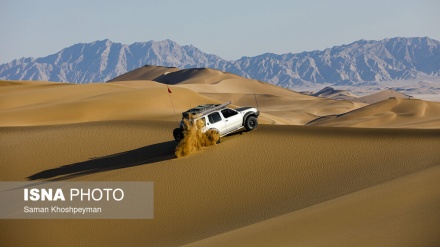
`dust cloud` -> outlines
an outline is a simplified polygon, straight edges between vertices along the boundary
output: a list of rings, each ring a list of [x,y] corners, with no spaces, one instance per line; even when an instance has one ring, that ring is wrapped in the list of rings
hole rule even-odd
[[[183,157],[193,153],[202,148],[212,146],[216,144],[220,138],[220,136],[218,132],[214,130],[209,130],[203,133],[201,131],[205,124],[201,119],[194,120],[194,116],[191,115],[188,119],[184,118],[184,137],[179,143],[176,148],[175,153],[176,157]]]

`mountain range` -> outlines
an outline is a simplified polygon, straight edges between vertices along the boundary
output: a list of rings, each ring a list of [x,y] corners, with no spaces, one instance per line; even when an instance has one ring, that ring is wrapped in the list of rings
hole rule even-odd
[[[337,46],[320,51],[316,51],[296,53],[278,54],[268,53],[252,57],[243,57],[234,61],[225,60],[216,55],[205,53],[192,45],[180,45],[171,40],[140,42],[127,45],[106,40],[76,44],[49,56],[38,58],[22,58],[0,65],[0,79],[13,80],[36,80],[78,83],[103,82],[145,65],[152,65],[183,68],[211,68],[270,83],[288,88],[296,86],[316,84],[349,85],[360,85],[364,83],[386,81],[411,79],[426,76],[440,76],[440,42],[427,37],[405,38],[398,37],[376,41],[360,40],[347,45]]]

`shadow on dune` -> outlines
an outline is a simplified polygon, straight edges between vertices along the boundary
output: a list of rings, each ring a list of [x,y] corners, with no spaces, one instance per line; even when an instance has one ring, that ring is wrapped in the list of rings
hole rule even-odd
[[[105,171],[121,169],[131,167],[159,162],[176,158],[174,152],[176,145],[176,141],[169,141],[167,142],[159,143],[124,152],[96,158],[81,162],[67,165],[39,172],[28,177],[29,180],[47,179],[48,180],[63,180],[71,178]]]

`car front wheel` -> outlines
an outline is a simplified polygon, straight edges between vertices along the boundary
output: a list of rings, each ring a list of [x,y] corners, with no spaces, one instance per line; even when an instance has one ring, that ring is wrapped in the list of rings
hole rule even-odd
[[[258,119],[254,116],[250,116],[246,119],[245,124],[245,128],[249,131],[253,130],[258,127]]]

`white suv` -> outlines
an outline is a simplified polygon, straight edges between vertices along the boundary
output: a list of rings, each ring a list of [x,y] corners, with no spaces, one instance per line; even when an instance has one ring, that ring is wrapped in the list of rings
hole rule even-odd
[[[209,130],[213,130],[219,133],[220,137],[227,135],[242,128],[245,128],[249,131],[258,127],[258,117],[260,112],[255,107],[244,107],[233,109],[226,107],[232,103],[228,102],[224,104],[207,104],[198,106],[190,109],[182,113],[182,118],[179,128],[174,129],[173,133],[174,139],[178,142],[184,138],[184,119],[189,119],[189,115],[193,115],[193,121],[202,120],[205,126],[200,130],[203,133]]]

